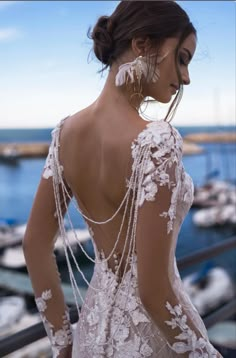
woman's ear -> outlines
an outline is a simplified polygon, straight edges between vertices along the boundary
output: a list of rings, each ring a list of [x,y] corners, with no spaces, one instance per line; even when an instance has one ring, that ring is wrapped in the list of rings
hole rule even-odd
[[[149,38],[147,37],[136,37],[138,38],[133,38],[131,44],[132,51],[134,52],[135,56],[142,56],[147,54],[151,47],[151,42]]]

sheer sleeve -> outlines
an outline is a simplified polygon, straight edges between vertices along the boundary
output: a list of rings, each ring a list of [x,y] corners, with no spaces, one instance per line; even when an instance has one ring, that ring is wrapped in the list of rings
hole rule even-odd
[[[177,130],[165,122],[152,123],[141,134],[132,149],[133,158],[140,158],[138,167],[140,180],[136,188],[137,192],[139,209],[137,224],[136,240],[138,264],[138,278],[140,297],[151,318],[161,331],[174,355],[193,358],[200,357],[220,357],[220,355],[209,342],[206,334],[206,330],[202,330],[203,324],[196,324],[198,320],[194,319],[190,307],[186,302],[181,300],[181,294],[176,291],[175,279],[173,274],[175,261],[175,240],[178,234],[183,207],[181,202],[183,173],[182,158],[182,139]]]
[[[23,244],[26,262],[35,295],[36,304],[40,314],[52,346],[53,356],[62,358],[71,356],[72,340],[72,331],[67,307],[64,298],[60,283],[60,278],[54,254],[54,240],[57,236],[58,228],[58,218],[56,214],[57,210],[55,196],[55,179],[58,184],[59,191],[62,184],[60,181],[60,172],[62,168],[57,169],[56,160],[58,147],[57,143],[59,134],[59,125],[52,133],[52,140],[41,180],[40,181],[27,226]],[[60,210],[63,216],[65,209],[61,203]]]

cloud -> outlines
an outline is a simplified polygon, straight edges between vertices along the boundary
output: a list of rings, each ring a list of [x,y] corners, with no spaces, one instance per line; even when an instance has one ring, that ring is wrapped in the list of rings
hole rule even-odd
[[[6,42],[14,40],[20,37],[23,34],[20,31],[15,28],[0,28],[0,42]]]
[[[25,1],[0,1],[0,11],[8,7],[16,4],[22,3]]]

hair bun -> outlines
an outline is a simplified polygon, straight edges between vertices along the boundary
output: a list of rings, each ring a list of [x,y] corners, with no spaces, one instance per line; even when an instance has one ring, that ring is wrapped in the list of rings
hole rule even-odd
[[[109,17],[107,16],[101,16],[98,20],[91,33],[90,32],[90,37],[94,42],[94,44],[93,49],[96,56],[103,64],[108,65],[109,65],[109,61],[113,48],[113,40],[110,32],[108,29],[109,21]]]

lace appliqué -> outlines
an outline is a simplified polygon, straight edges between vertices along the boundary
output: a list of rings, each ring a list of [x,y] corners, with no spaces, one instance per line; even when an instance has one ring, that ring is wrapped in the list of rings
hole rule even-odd
[[[165,321],[166,325],[170,325],[172,329],[179,328],[182,332],[178,335],[174,337],[182,342],[177,342],[170,346],[172,350],[179,354],[182,354],[190,351],[189,358],[216,358],[217,356],[216,352],[214,348],[209,341],[202,337],[197,338],[196,333],[188,326],[187,321],[187,317],[182,311],[182,307],[180,304],[173,307],[171,305],[168,301],[165,306],[174,317],[169,321]]]
[[[173,229],[173,220],[175,219],[177,200],[178,191],[180,183],[180,177],[183,170],[181,159],[182,159],[182,147],[183,143],[182,138],[177,130],[168,123],[164,121],[159,121],[155,122],[151,122],[139,135],[136,141],[132,145],[132,157],[135,159],[139,154],[143,147],[149,147],[145,157],[141,159],[138,170],[143,172],[143,179],[141,187],[141,193],[139,202],[139,206],[142,206],[145,200],[150,201],[154,201],[158,191],[158,187],[165,186],[167,185],[172,192],[171,201],[168,211],[160,214],[163,217],[169,217],[169,220],[167,224],[167,234]],[[174,180],[171,180],[169,173],[172,168],[174,169]]]
[[[58,149],[59,145],[58,138],[61,127],[62,126],[64,122],[68,117],[67,117],[63,119],[62,119],[56,127],[52,130],[51,135],[52,139],[51,143],[49,147],[49,151],[46,159],[43,171],[43,178],[48,179],[54,175],[54,168],[55,160],[54,156],[58,154]],[[60,167],[61,172],[63,171],[63,167],[61,164]],[[57,166],[57,170],[59,169]]]
[[[72,331],[69,318],[69,314],[66,310],[63,316],[62,315],[63,321],[63,327],[55,332],[54,326],[48,321],[44,313],[47,308],[47,303],[45,302],[49,300],[53,297],[52,296],[51,290],[47,290],[42,293],[42,296],[35,299],[36,304],[39,311],[46,331],[52,346],[53,356],[55,358],[59,356],[61,350],[72,344]]]
[[[49,177],[53,176],[51,161],[52,161],[53,149],[52,145],[50,145],[49,148],[49,150],[44,167],[43,173],[43,177],[46,179],[51,178]]]
[[[133,266],[133,272],[129,271],[125,274],[124,282],[121,284],[120,291],[114,302],[113,299],[117,291],[118,285],[114,279],[114,275],[107,267],[105,262],[100,269],[103,271],[102,277],[101,288],[107,288],[100,292],[96,298],[91,311],[86,315],[85,319],[89,326],[89,335],[85,335],[85,341],[80,343],[84,346],[84,350],[86,353],[86,346],[90,348],[93,352],[93,358],[99,358],[104,355],[110,357],[122,358],[126,356],[134,358],[146,358],[152,356],[153,350],[149,343],[149,337],[153,336],[151,332],[143,337],[137,333],[143,329],[139,328],[150,324],[150,320],[141,308],[142,306],[136,291],[138,286],[137,281],[137,271]],[[106,343],[112,335],[113,339],[108,344]],[[101,309],[105,311],[101,315]]]

